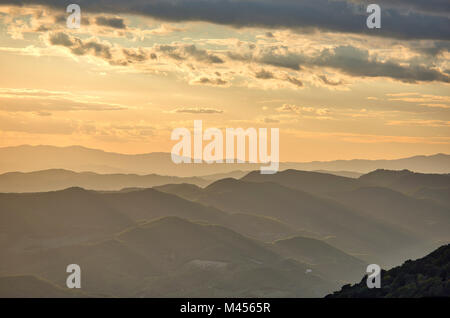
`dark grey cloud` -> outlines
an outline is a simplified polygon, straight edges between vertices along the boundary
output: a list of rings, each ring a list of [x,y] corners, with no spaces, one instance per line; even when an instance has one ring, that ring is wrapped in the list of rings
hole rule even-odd
[[[69,48],[72,53],[76,55],[84,55],[89,54],[105,59],[110,60],[112,57],[111,50],[111,46],[98,42],[93,39],[86,40],[82,40],[78,38],[69,36],[69,35],[63,32],[57,32],[49,35],[49,41],[52,45],[56,45],[63,46]]]
[[[405,82],[414,83],[419,81],[428,82],[436,81],[441,82],[450,83],[450,76],[436,69],[418,64],[413,64],[408,66],[404,66],[393,60],[389,60],[382,62],[376,60],[369,57],[369,51],[349,46],[341,46],[334,49],[334,51],[328,50],[324,50],[320,56],[312,61],[315,65],[335,68],[343,72],[353,76],[370,77],[387,77]]]
[[[448,41],[433,41],[432,43],[428,43],[428,45],[421,45],[420,43],[416,43],[412,45],[411,46],[412,49],[420,53],[422,53],[431,56],[436,56],[442,53],[450,51],[450,42]]]
[[[274,78],[274,74],[272,72],[262,69],[262,70],[256,73],[255,76],[256,78],[261,79],[272,79]]]
[[[222,86],[227,84],[228,82],[220,78],[213,78],[203,77],[199,79],[194,81],[193,83],[198,84],[211,85],[218,86]]]
[[[312,29],[383,36],[404,39],[437,39],[446,40],[450,39],[450,21],[448,0],[408,0],[392,1],[382,0],[378,1],[382,6],[382,29],[368,30],[366,26],[367,13],[362,1],[350,0],[316,0],[312,1],[290,0],[191,0],[155,0],[151,1],[139,0],[77,0],[83,10],[99,13],[110,13],[114,14],[129,13],[144,15],[168,21],[204,21],[238,27],[253,27],[257,26],[273,28]],[[57,0],[0,0],[0,3],[4,3],[21,5],[28,4],[42,4],[62,9],[63,4]]]
[[[137,49],[125,48],[122,51],[124,55],[128,62],[128,63],[139,62],[144,62],[148,60],[149,59],[156,59],[156,56],[153,52],[153,55],[148,53],[147,51],[141,48]]]
[[[220,64],[225,62],[221,58],[216,55],[212,54],[205,50],[197,48],[195,45],[186,45],[182,44],[176,45],[164,44],[157,47],[158,50],[166,54],[170,57],[176,60],[185,60],[190,57],[194,59],[199,62],[214,64]]]
[[[105,26],[118,29],[126,29],[126,25],[125,24],[124,19],[116,17],[112,17],[98,16],[95,20],[96,24],[100,26]]]
[[[431,13],[439,15],[448,15],[450,12],[450,2],[447,0],[377,0],[370,3],[376,3],[384,7],[393,8],[405,11],[409,10],[409,11],[413,10],[426,13]],[[352,1],[361,5],[367,5],[368,1],[366,0],[352,0]]]
[[[323,75],[319,75],[318,78],[325,84],[331,86],[339,86],[343,84],[343,82],[341,80],[337,81],[333,81],[328,78],[327,76]]]
[[[286,81],[298,87],[303,87],[303,82],[300,80],[296,78],[289,76],[287,76],[286,79]]]
[[[430,82],[434,81],[441,82],[450,83],[450,75],[431,66],[427,66],[411,61],[409,66],[405,66],[394,60],[380,61],[370,56],[368,50],[358,48],[351,46],[339,46],[333,49],[324,49],[318,54],[313,56],[309,56],[299,53],[291,52],[284,50],[282,55],[279,52],[279,47],[274,46],[256,54],[244,54],[240,55],[234,52],[229,53],[228,56],[233,59],[245,62],[253,62],[283,67],[294,70],[298,70],[302,67],[324,67],[333,68],[351,76],[362,77],[386,77],[401,81],[410,83],[421,82]],[[329,86],[333,83],[325,77],[320,79]]]

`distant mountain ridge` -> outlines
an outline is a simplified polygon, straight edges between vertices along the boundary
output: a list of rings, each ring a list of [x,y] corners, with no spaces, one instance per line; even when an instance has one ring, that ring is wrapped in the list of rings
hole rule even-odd
[[[26,173],[20,172],[9,172],[4,174],[0,174],[0,192],[43,192],[60,190],[72,187],[79,187],[90,190],[120,190],[124,188],[149,188],[170,183],[173,184],[184,183],[188,183],[200,186],[205,186],[211,182],[197,177],[183,177],[164,176],[153,174],[147,175],[125,174],[100,174],[92,172],[77,172],[61,169],[51,169]]]
[[[127,154],[122,154],[87,148],[81,146],[59,147],[42,145],[38,146],[23,145],[21,146],[0,148],[0,173],[19,171],[24,172],[53,169],[64,169],[78,172],[89,171],[100,173],[114,173],[155,174],[185,177],[229,173],[237,170],[248,171],[259,169],[260,164],[181,164],[177,165],[172,162],[170,153],[148,153],[131,155]],[[280,164],[280,170],[292,169],[313,171],[314,170],[344,171],[347,175],[351,172],[366,173],[378,169],[385,169],[398,170],[407,169],[418,172],[431,173],[450,173],[450,155],[444,154],[438,154],[429,156],[421,156],[392,160],[340,160],[325,162],[284,162]]]

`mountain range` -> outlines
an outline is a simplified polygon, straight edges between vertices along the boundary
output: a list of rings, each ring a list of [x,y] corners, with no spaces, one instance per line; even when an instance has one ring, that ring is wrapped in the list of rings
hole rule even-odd
[[[143,175],[154,174],[187,177],[229,173],[237,170],[246,171],[258,170],[260,165],[247,163],[239,164],[174,164],[171,159],[171,153],[122,154],[87,148],[79,146],[59,147],[42,145],[38,146],[23,145],[21,146],[0,148],[0,173],[13,172],[29,172],[41,170],[62,169],[78,172],[88,171],[105,174],[138,174]],[[365,173],[378,169],[400,170],[405,169],[417,172],[430,173],[450,173],[450,156],[445,154],[438,154],[430,156],[417,156],[394,160],[340,160],[325,162],[280,162],[280,170],[292,169],[313,171],[320,170],[343,172],[348,176],[350,172]]]
[[[208,180],[207,185],[184,183],[185,179],[166,179],[178,182],[147,188],[131,187],[120,190],[96,191],[73,186],[63,190],[29,193],[0,193],[0,284],[17,281],[16,295],[57,295],[59,289],[51,291],[53,286],[64,288],[67,264],[79,264],[83,272],[83,297],[318,297],[328,294],[346,284],[357,282],[365,272],[366,265],[374,263],[389,268],[409,258],[417,258],[450,241],[450,208],[444,194],[450,187],[449,175],[377,170],[356,179],[324,173],[289,169],[273,175],[261,175],[258,171],[250,172],[238,179],[226,178],[215,181]],[[62,171],[68,178],[61,178],[65,185],[71,184],[79,174]],[[48,179],[36,179],[35,188],[44,187]],[[38,285],[46,286],[41,294],[35,290]],[[117,189],[122,185],[111,181]]]

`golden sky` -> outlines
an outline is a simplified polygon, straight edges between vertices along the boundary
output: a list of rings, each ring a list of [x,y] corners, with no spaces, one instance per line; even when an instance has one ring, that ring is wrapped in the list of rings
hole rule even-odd
[[[170,152],[174,142],[170,140],[171,131],[179,126],[192,129],[194,120],[201,119],[205,128],[275,127],[280,129],[280,161],[300,161],[366,158],[397,158],[420,154],[450,153],[450,74],[448,34],[429,35],[426,30],[410,28],[389,30],[389,17],[381,30],[365,30],[365,13],[350,16],[361,29],[345,24],[345,18],[328,23],[323,15],[298,25],[288,22],[296,17],[283,16],[293,4],[287,0],[277,2],[273,15],[261,21],[243,10],[231,20],[223,8],[206,7],[213,13],[206,13],[193,6],[203,1],[195,0],[190,8],[183,0],[168,13],[155,5],[149,12],[124,8],[112,0],[109,8],[82,6],[82,23],[80,29],[67,29],[65,7],[60,8],[56,1],[37,1],[38,5],[16,6],[12,4],[0,4],[0,147],[28,144],[40,144],[62,146],[77,145],[124,153]],[[448,17],[420,6],[412,8],[421,15],[448,25]],[[252,5],[272,3],[268,0],[244,0]],[[132,0],[129,8],[139,4],[139,0]],[[439,31],[440,24],[429,23]]]

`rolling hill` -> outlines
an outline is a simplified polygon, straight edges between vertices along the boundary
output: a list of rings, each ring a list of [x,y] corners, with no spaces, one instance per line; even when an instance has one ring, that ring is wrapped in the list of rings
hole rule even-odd
[[[323,296],[346,283],[353,283],[362,275],[368,262],[388,267],[424,254],[449,241],[449,209],[445,202],[445,176],[425,176],[415,173],[410,183],[427,186],[411,193],[393,188],[402,177],[405,171],[372,174],[371,181],[320,173],[288,170],[266,177],[253,172],[238,180],[226,177],[203,188],[189,183],[167,184],[150,188],[127,188],[120,191],[96,191],[73,187],[64,190],[34,193],[0,193],[0,276],[30,275],[63,287],[66,278],[65,267],[72,263],[82,265],[85,291],[90,295],[112,297],[303,297]],[[39,286],[31,281],[27,286]]]
[[[390,223],[422,236],[422,237],[435,240],[444,243],[450,240],[450,208],[441,205],[427,199],[420,199],[406,195],[388,188],[376,187],[362,187],[352,191],[337,192],[329,195],[334,199],[361,212],[361,213],[382,221]]]
[[[271,217],[280,221],[299,231],[306,231],[314,233],[318,238],[331,236],[330,242],[335,246],[343,250],[359,254],[367,254],[376,259],[384,258],[386,261],[388,254],[398,255],[399,251],[409,246],[415,245],[420,242],[414,233],[403,231],[399,228],[365,215],[342,204],[332,200],[316,196],[271,182],[249,182],[233,179],[224,179],[214,183],[203,189],[180,185],[161,187],[160,190],[179,192],[182,187],[182,192],[185,197],[208,206],[212,206],[229,213],[237,213],[252,214]]]
[[[363,175],[359,179],[367,184],[390,188],[408,194],[418,191],[423,188],[444,189],[450,189],[450,174],[429,174],[417,173],[407,170],[395,171],[379,169],[370,173]]]
[[[119,190],[132,187],[143,188],[148,188],[160,185],[168,184],[187,183],[198,185],[203,187],[211,182],[196,177],[186,178],[163,176],[154,174],[148,175],[124,174],[99,174],[91,172],[76,172],[60,169],[47,170],[24,173],[20,172],[11,172],[0,175],[0,192],[43,192],[61,190],[72,187],[79,187],[91,190]]]
[[[0,277],[0,298],[63,298],[86,297],[88,296],[82,292],[62,288],[50,282],[38,277],[31,275],[19,275],[15,276],[6,276]]]
[[[193,222],[177,217],[165,217],[131,227],[115,235],[113,239],[99,242],[78,244],[25,253],[22,261],[9,271],[9,275],[25,272],[41,277],[60,286],[64,286],[66,277],[65,268],[68,264],[75,263],[81,266],[83,291],[95,296],[132,297],[170,297],[207,297],[257,296],[264,297],[280,295],[288,297],[316,297],[334,288],[336,284],[313,273],[306,273],[306,266],[298,261],[286,259],[262,243],[239,234],[222,226]]]
[[[297,236],[286,239],[279,240],[274,242],[276,250],[281,254],[297,260],[302,263],[309,264],[320,272],[324,276],[334,280],[351,282],[352,281],[356,282],[363,274],[367,264],[363,261],[340,250],[328,244],[324,241],[311,238]]]

